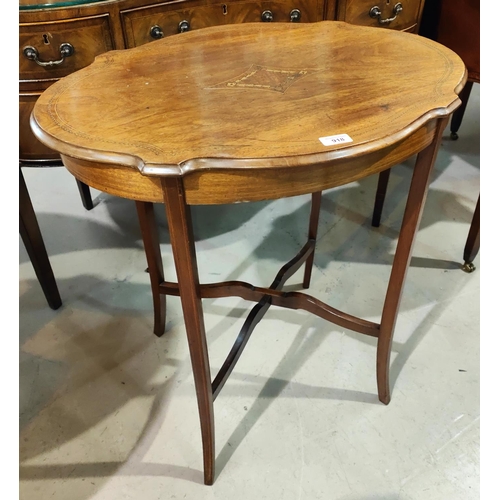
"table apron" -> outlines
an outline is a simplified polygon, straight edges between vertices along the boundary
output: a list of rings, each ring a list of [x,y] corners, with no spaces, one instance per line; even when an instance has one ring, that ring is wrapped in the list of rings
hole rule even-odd
[[[371,153],[365,153],[358,156],[338,159],[327,162],[302,166],[262,169],[203,169],[183,175],[183,183],[187,204],[192,205],[223,204],[274,199],[321,191],[346,184],[385,170],[406,160],[421,151],[431,143],[435,134],[437,120],[431,120],[409,136],[393,144]],[[61,155],[64,165],[77,179],[96,189],[117,196],[144,202],[163,203],[161,177],[143,175],[139,170],[128,167],[84,160]]]

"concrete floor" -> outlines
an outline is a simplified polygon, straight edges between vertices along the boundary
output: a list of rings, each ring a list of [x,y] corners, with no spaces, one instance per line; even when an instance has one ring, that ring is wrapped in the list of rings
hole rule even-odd
[[[215,486],[202,485],[202,451],[196,401],[179,298],[168,298],[167,333],[160,339],[152,334],[153,317],[149,283],[134,203],[92,190],[96,207],[88,213],[82,208],[74,178],[63,168],[23,170],[50,257],[64,305],[56,312],[48,308],[21,240],[19,274],[20,304],[20,498],[26,500],[225,499],[466,500],[479,498],[479,310],[480,254],[476,260],[477,271],[469,275],[460,270],[463,249],[479,190],[479,85],[475,85],[457,142],[443,139],[409,273],[396,329],[391,368],[393,399],[388,407],[377,401],[374,339],[350,332],[303,312],[272,308],[258,327],[215,405],[217,470]],[[376,185],[375,177],[324,193],[311,293],[335,307],[378,322],[410,179],[412,162],[394,167],[380,229],[369,226]],[[309,200],[308,196],[269,202],[215,207],[198,207],[193,210],[201,281],[240,279],[267,287],[278,269],[305,243]],[[206,324],[213,376],[221,365],[251,305],[239,299],[204,300]],[[175,280],[164,213],[157,207],[167,279]],[[299,283],[299,274],[290,283]]]

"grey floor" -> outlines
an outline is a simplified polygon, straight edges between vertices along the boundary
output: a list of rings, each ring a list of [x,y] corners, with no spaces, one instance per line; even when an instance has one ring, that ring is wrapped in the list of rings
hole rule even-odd
[[[96,207],[88,213],[82,208],[74,178],[63,168],[23,170],[64,303],[58,311],[49,310],[21,241],[19,254],[20,324],[20,498],[28,500],[197,499],[469,500],[479,498],[479,312],[480,254],[476,260],[477,271],[468,275],[461,270],[463,248],[479,191],[479,85],[475,85],[457,142],[443,138],[408,276],[393,346],[391,369],[393,400],[387,407],[377,401],[374,339],[350,332],[300,311],[272,308],[257,328],[228,383],[215,403],[217,471],[215,486],[202,485],[201,439],[191,370],[179,298],[168,298],[167,332],[159,339],[152,334],[152,305],[145,260],[134,203],[92,190]],[[378,322],[411,175],[411,162],[394,167],[380,229],[371,228],[370,219],[376,185],[375,177],[324,193],[311,293],[335,307]],[[309,203],[308,196],[277,201],[193,209],[200,273],[203,282],[240,279],[267,287],[275,273],[305,242]],[[213,376],[220,367],[251,304],[232,298],[203,301]],[[157,206],[167,279],[175,280],[163,207]]]

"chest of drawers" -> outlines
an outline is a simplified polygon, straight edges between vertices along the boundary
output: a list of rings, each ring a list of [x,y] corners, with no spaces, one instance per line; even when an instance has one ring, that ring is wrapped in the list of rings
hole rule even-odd
[[[353,24],[376,27],[382,27],[413,32],[417,32],[422,13],[424,2],[411,0],[397,0],[393,1],[381,0],[338,0],[335,19]]]

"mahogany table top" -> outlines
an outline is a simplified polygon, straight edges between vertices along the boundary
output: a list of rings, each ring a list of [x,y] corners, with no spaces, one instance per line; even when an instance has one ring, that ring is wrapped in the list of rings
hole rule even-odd
[[[133,167],[148,175],[181,175],[198,170],[290,168],[369,153],[399,142],[431,119],[449,114],[460,105],[457,94],[466,82],[467,74],[462,60],[448,48],[416,35],[384,29],[355,26],[340,22],[324,21],[310,24],[254,23],[213,27],[169,37],[132,49],[112,51],[97,57],[93,64],[58,81],[43,93],[36,103],[31,122],[34,132],[41,141],[64,155],[83,160]]]

